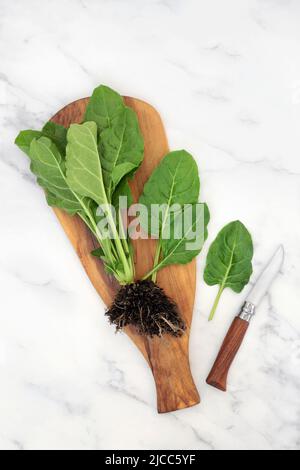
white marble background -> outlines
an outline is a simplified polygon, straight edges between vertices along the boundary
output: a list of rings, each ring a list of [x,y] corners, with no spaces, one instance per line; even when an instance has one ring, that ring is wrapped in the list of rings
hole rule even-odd
[[[1,197],[0,266],[0,449],[300,449],[300,307],[299,303],[300,253],[300,2],[296,0],[152,0],[14,0],[0,0],[0,193]],[[69,243],[30,173],[27,158],[12,144],[17,132],[25,128],[38,128],[55,112],[70,101],[87,95],[101,82],[125,93],[151,102],[162,114],[172,149],[185,147],[197,157],[202,179],[202,199],[207,201],[211,209],[210,242],[225,223],[238,217],[251,229],[255,242],[255,275],[279,243],[283,243],[286,251],[285,265],[254,320],[231,374],[228,394],[224,394],[206,385],[205,379],[225,333],[246,293],[239,295],[226,291],[214,322],[208,325],[207,316],[217,289],[205,286],[202,276],[207,245],[198,262],[198,287],[191,343],[191,365],[202,399],[201,406],[166,415],[157,415],[155,407],[155,392],[151,375],[143,359],[124,335],[115,336],[103,315],[104,307],[90,284]]]

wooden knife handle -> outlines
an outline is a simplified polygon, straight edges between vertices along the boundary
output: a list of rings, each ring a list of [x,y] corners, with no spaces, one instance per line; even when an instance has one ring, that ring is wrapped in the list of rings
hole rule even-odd
[[[219,353],[210,373],[206,381],[210,385],[215,387],[222,391],[226,391],[227,387],[227,378],[230,367],[240,347],[249,326],[249,322],[236,317],[233,322],[228,332],[222,345]]]

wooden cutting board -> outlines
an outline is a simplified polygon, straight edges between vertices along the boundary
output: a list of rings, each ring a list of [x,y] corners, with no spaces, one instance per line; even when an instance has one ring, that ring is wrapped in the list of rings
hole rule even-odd
[[[196,277],[196,265],[194,261],[187,265],[167,267],[158,274],[157,280],[159,285],[164,288],[167,294],[176,301],[187,325],[187,330],[182,338],[176,338],[166,335],[161,338],[144,338],[137,334],[133,328],[126,328],[126,333],[141,351],[152,370],[157,390],[157,408],[160,413],[173,411],[192,406],[201,402],[190,371],[189,358],[189,336],[194,304]],[[77,253],[82,264],[90,280],[106,305],[110,305],[118,288],[116,281],[105,273],[102,263],[90,254],[91,250],[98,246],[92,235],[80,218],[76,216],[72,217],[63,211],[55,208],[54,210],[63,228]],[[125,97],[125,102],[136,112],[145,143],[144,161],[136,174],[131,187],[136,202],[143,189],[144,184],[161,159],[169,150],[164,128],[160,116],[154,108],[141,100]],[[136,275],[137,279],[141,277],[152,267],[156,240],[138,240],[134,242],[135,248]],[[72,123],[81,123],[89,98],[84,98],[67,105],[53,117],[52,121],[67,127]],[[118,341],[117,335],[112,341]]]

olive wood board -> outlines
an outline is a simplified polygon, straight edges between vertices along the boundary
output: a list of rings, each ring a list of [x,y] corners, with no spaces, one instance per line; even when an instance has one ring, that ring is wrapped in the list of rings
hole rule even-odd
[[[195,405],[201,401],[191,374],[189,360],[189,336],[194,304],[196,281],[196,265],[195,260],[186,265],[175,265],[167,267],[160,271],[157,277],[157,282],[165,291],[176,302],[187,325],[187,330],[181,338],[177,338],[170,335],[152,338],[140,336],[133,327],[125,327],[125,332],[140,350],[152,371],[155,382],[157,394],[157,408],[159,413],[169,412]],[[106,305],[110,305],[119,287],[115,280],[105,272],[102,262],[89,253],[98,246],[92,234],[81,219],[77,216],[71,216],[58,208],[54,208],[55,213],[74,248],[91,282]],[[141,100],[129,97],[124,97],[125,103],[136,112],[145,145],[144,160],[130,184],[135,202],[142,192],[144,184],[160,161],[169,151],[165,130],[158,112],[149,104]],[[136,279],[140,278],[152,267],[153,263],[156,240],[137,239],[133,241],[135,250]],[[89,98],[84,98],[69,104],[55,114],[51,120],[66,127],[73,123],[81,123]],[[119,341],[116,336],[113,341]],[[98,309],[102,314],[102,307]]]

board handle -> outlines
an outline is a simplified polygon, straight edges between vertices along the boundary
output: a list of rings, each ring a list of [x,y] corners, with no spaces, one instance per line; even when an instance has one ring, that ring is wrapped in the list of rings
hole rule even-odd
[[[227,391],[227,379],[229,370],[240,347],[249,326],[249,322],[238,317],[236,317],[233,322],[226,336],[216,360],[206,381],[208,384],[222,391]]]
[[[184,337],[180,338],[175,338],[165,334],[163,338],[153,338],[148,340],[148,348],[147,346],[148,360],[154,377],[157,394],[157,409],[159,413],[166,413],[193,406],[200,403],[200,397],[196,387],[191,373],[188,356],[186,352],[188,338]]]

